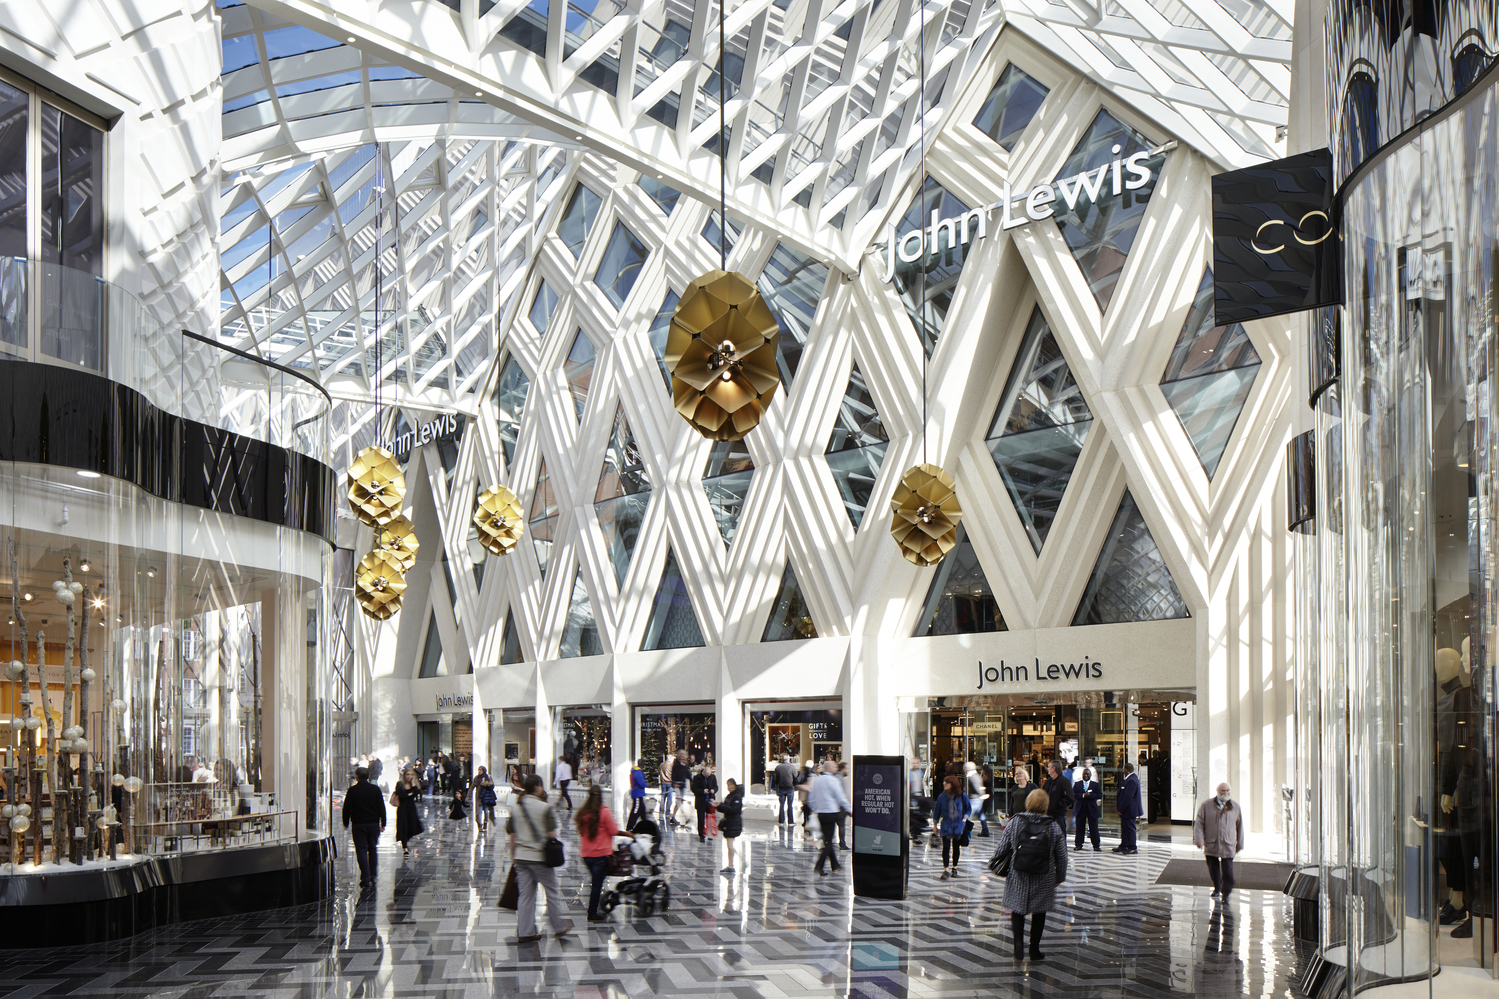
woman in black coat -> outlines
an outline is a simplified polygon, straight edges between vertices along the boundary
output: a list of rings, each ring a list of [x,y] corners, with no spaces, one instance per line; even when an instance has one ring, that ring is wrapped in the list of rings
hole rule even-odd
[[[725,781],[726,793],[723,799],[717,806],[719,832],[723,836],[727,850],[726,866],[719,872],[731,877],[735,874],[734,860],[735,854],[734,840],[742,834],[743,826],[742,812],[744,801],[744,792],[731,777]]]
[[[1024,958],[1024,924],[1026,915],[1031,914],[1030,961],[1040,961],[1045,956],[1038,950],[1045,923],[1045,914],[1055,908],[1055,886],[1065,881],[1067,870],[1066,838],[1048,813],[1050,802],[1046,791],[1034,787],[1027,799],[1025,812],[1013,816],[1001,834],[998,845],[998,853],[1014,850],[1002,902],[1003,906],[1011,910],[1014,957],[1017,962]],[[1033,838],[1039,841],[1037,845],[1045,851],[1040,871],[1023,871],[1022,849]]]
[[[417,812],[415,802],[421,792],[415,772],[408,769],[402,776],[393,793],[397,805],[396,828],[396,836],[403,849],[403,855],[409,855],[409,840],[424,832],[424,827]]]

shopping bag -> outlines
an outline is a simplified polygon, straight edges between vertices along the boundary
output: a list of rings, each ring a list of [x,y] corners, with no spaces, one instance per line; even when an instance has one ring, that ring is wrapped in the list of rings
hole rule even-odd
[[[716,808],[709,806],[706,813],[705,826],[707,836],[714,837],[718,836],[718,825]]]
[[[513,863],[509,870],[506,881],[498,901],[498,907],[515,912],[518,908],[518,883]]]

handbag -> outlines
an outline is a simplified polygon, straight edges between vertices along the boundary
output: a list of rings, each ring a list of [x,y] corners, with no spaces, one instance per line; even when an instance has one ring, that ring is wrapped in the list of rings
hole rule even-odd
[[[542,841],[543,865],[550,868],[556,868],[564,866],[566,859],[563,845],[559,838],[547,837]],[[523,803],[517,802],[517,808],[525,819],[534,839],[542,839]]]
[[[389,805],[395,807],[399,807],[400,803],[399,797],[396,791],[393,790],[390,796]]]
[[[968,847],[970,843],[970,835],[974,823],[970,820],[965,820],[963,832],[958,840],[960,846],[964,847]]]
[[[1011,842],[998,849],[988,862],[988,869],[998,877],[1008,877],[1012,864],[1014,848]]]
[[[518,910],[518,883],[513,863],[509,870],[506,881],[498,901],[498,908],[514,911]]]

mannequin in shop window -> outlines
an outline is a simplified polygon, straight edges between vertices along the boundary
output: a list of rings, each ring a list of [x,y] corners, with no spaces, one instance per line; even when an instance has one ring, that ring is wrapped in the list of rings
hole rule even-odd
[[[1463,639],[1463,653],[1451,648],[1438,649],[1435,660],[1439,797],[1440,812],[1436,824],[1440,859],[1447,878],[1449,897],[1439,913],[1439,923],[1453,926],[1452,935],[1458,938],[1472,937],[1471,914],[1480,907],[1483,871],[1477,864],[1480,841],[1480,798],[1478,785],[1481,761],[1477,750],[1478,718],[1469,663],[1470,639]]]

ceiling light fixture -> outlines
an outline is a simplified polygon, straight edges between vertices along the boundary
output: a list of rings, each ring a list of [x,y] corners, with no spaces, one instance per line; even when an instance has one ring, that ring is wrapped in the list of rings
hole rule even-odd
[[[88,479],[96,479],[101,477],[99,472],[88,470],[77,470],[76,474],[80,477]]]

